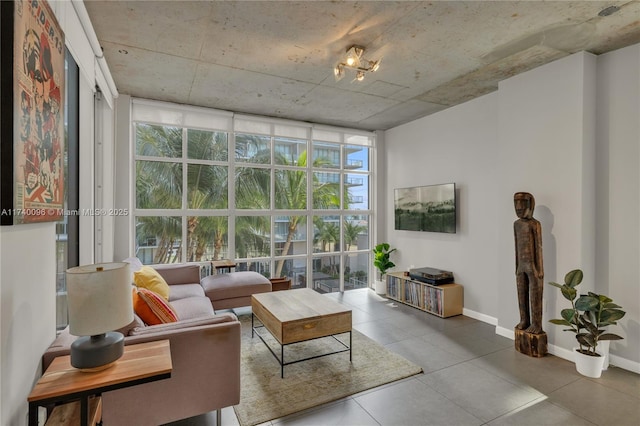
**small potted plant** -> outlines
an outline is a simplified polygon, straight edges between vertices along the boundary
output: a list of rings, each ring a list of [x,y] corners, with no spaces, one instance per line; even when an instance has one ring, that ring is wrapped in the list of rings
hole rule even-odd
[[[566,274],[563,285],[551,281],[549,284],[560,289],[564,297],[571,302],[572,307],[561,311],[562,318],[549,320],[553,324],[571,327],[563,330],[575,333],[579,347],[574,350],[575,354],[577,371],[586,376],[596,378],[600,377],[605,359],[597,350],[598,343],[602,341],[619,340],[624,338],[612,333],[607,333],[603,327],[617,324],[617,320],[621,319],[626,313],[608,297],[591,292],[586,295],[578,295],[576,288],[582,281],[583,275],[582,270],[576,269]]]
[[[396,250],[395,248],[391,249],[389,243],[380,243],[374,247],[373,251],[374,255],[374,266],[379,270],[379,275],[375,282],[375,290],[377,294],[386,294],[386,289],[385,278],[384,276],[389,269],[395,267],[395,264],[390,259],[390,254]]]

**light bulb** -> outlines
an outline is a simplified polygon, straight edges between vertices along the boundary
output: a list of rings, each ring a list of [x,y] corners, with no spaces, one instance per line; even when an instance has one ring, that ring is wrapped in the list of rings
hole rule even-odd
[[[360,67],[360,57],[363,53],[365,49],[355,46],[351,46],[347,51],[346,65],[350,67],[354,67],[355,68]]]

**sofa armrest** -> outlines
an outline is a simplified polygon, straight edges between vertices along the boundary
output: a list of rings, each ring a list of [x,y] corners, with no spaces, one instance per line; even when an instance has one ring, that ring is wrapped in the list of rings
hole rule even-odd
[[[241,326],[239,321],[234,320],[213,324],[195,326],[126,337],[125,345],[165,339],[169,339],[173,369],[170,379],[140,385],[103,394],[103,420],[108,424],[158,425],[194,416],[239,403],[240,395],[240,370]]]
[[[232,313],[208,318],[195,319],[167,325],[176,325],[174,329],[163,329],[161,325],[148,327],[151,332],[125,338],[125,345],[168,339],[170,343],[171,358],[173,367],[171,377],[167,379],[103,393],[103,419],[106,424],[129,424],[154,426],[202,414],[225,407],[238,404],[240,397],[240,369],[241,325]],[[68,355],[70,343],[77,338],[69,334],[68,329],[60,335],[43,356],[43,370],[47,367],[55,356]]]

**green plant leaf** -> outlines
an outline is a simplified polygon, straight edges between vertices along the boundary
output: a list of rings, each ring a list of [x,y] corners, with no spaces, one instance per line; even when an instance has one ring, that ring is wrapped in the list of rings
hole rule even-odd
[[[548,321],[556,325],[560,325],[571,326],[572,324],[566,320],[562,319],[552,319]]]
[[[561,291],[566,300],[572,301],[576,298],[577,294],[577,291],[573,288],[566,286],[561,286]]]
[[[561,315],[563,319],[565,319],[570,325],[573,321],[575,316],[575,310],[573,309],[565,309],[561,310]]]
[[[554,282],[550,282],[547,284],[549,284],[560,289],[563,287],[561,284]]]
[[[616,304],[611,302],[611,300],[608,302],[604,303],[603,309],[622,309],[622,307]]]
[[[618,335],[611,333],[606,333],[599,336],[599,340],[620,340],[624,339],[624,338]]]
[[[599,304],[599,298],[588,295],[582,295],[576,300],[575,305],[576,309],[580,311],[591,311],[597,308]]]
[[[599,299],[602,304],[607,304],[613,301],[612,300],[612,299],[604,295],[598,295]]]
[[[583,277],[583,273],[580,269],[576,269],[569,272],[565,275],[565,284],[572,288],[576,287],[578,285],[582,282]]]
[[[600,318],[601,322],[615,323],[615,322],[623,317],[627,313],[623,311],[616,309],[606,309],[601,313]]]
[[[576,335],[576,337],[579,343],[586,346],[591,347],[596,347],[597,344],[596,341],[592,335],[585,333],[581,333]]]
[[[389,250],[390,246],[388,243],[381,243],[375,248],[379,251],[385,251]]]

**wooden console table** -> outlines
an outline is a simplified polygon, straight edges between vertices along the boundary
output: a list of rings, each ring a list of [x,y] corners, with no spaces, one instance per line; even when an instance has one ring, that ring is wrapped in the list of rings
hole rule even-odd
[[[123,355],[113,366],[98,372],[83,372],[70,365],[70,355],[55,358],[34,387],[28,398],[29,406],[29,426],[38,426],[38,407],[80,400],[80,411],[81,425],[89,425],[89,401],[91,396],[99,396],[105,392],[171,377],[172,367],[169,340],[151,342],[125,346]]]
[[[434,315],[444,318],[462,314],[463,308],[463,288],[460,284],[453,283],[437,285],[433,285],[412,279],[403,272],[386,273],[387,297],[389,298],[427,312]]]

